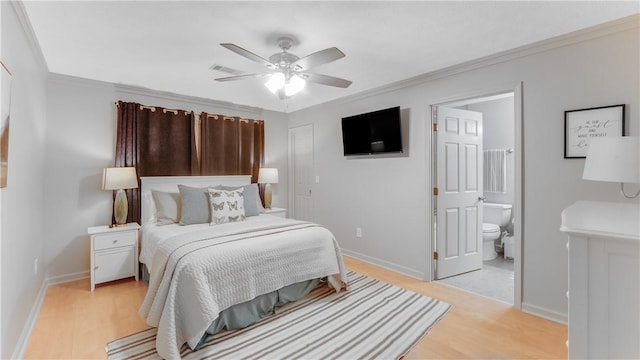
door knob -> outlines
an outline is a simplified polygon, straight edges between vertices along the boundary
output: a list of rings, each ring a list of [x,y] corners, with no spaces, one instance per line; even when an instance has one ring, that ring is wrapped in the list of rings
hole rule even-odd
[[[483,196],[479,196],[478,199],[480,201],[485,201],[486,198]]]

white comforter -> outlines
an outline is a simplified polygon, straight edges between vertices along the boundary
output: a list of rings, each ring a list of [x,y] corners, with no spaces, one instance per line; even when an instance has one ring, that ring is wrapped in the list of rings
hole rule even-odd
[[[194,348],[212,321],[216,319],[221,311],[231,306],[294,283],[327,276],[331,286],[338,291],[344,286],[345,270],[339,246],[330,231],[315,224],[265,215],[260,215],[258,220],[211,226],[184,226],[177,229],[172,225],[157,227],[150,231],[155,237],[153,244],[148,244],[152,249],[153,257],[145,247],[144,238],[141,259],[150,270],[150,285],[139,312],[150,326],[158,327],[156,346],[158,352],[163,358],[172,359],[180,358],[179,348],[185,343]],[[159,242],[158,231],[172,234]]]

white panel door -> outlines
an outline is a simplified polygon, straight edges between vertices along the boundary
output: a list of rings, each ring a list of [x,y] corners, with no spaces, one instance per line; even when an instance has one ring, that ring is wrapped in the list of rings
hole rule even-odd
[[[436,197],[436,250],[438,254],[435,278],[440,279],[482,268],[482,193],[483,185],[482,113],[442,107],[437,107],[436,173],[438,193]]]
[[[313,136],[313,124],[306,125],[289,129],[289,182],[290,186],[289,195],[289,217],[301,220],[312,220],[312,186],[314,149]]]

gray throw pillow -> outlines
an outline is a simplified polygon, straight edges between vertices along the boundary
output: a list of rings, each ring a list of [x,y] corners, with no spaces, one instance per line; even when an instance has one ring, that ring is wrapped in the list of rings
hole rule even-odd
[[[224,190],[228,191],[233,190],[240,188],[243,188],[244,201],[243,204],[244,206],[245,216],[256,216],[260,214],[263,210],[258,208],[258,204],[260,201],[259,195],[258,188],[257,184],[253,183],[248,185],[240,186],[223,186],[225,185],[215,187],[215,188]]]
[[[211,219],[211,215],[209,202],[208,187],[199,188],[182,185],[177,185],[180,192],[182,206],[181,209],[180,225],[185,225],[205,223],[210,223]]]

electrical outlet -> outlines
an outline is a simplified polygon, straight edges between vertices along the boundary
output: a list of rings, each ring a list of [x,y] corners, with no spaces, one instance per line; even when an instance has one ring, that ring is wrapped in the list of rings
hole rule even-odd
[[[34,261],[34,275],[37,275],[38,271],[38,261],[37,257]]]
[[[360,228],[356,228],[356,237],[361,238],[362,236],[362,229]]]

